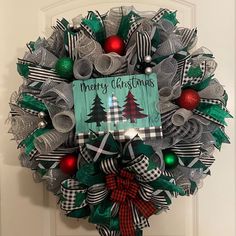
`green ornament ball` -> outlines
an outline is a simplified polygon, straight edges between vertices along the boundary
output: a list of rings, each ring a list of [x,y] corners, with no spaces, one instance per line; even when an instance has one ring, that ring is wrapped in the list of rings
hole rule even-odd
[[[172,169],[174,168],[179,164],[177,155],[174,153],[170,151],[167,151],[163,153],[163,157],[165,164],[166,169]]]
[[[58,60],[55,66],[56,73],[60,76],[67,79],[71,79],[73,76],[73,66],[74,62],[71,58],[65,57],[59,59]]]

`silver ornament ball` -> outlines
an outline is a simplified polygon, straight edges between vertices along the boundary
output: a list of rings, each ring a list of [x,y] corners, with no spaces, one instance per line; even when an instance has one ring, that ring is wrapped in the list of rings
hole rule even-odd
[[[42,119],[43,118],[46,116],[45,112],[42,112],[42,111],[38,113],[38,117]]]
[[[150,67],[146,67],[145,72],[145,74],[151,74],[152,72],[152,68]]]
[[[67,26],[68,29],[72,29],[74,27],[73,23],[69,23]]]
[[[148,55],[144,57],[144,61],[147,63],[150,63],[152,61],[152,57],[149,55]]]
[[[40,123],[39,121],[38,128],[45,128],[46,127],[46,123],[44,121],[41,121]]]

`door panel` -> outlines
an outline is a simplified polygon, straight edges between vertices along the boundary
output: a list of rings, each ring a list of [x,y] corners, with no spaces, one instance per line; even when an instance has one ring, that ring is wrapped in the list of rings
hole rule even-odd
[[[1,226],[1,236],[93,236],[98,235],[93,225],[89,224],[84,220],[78,220],[65,217],[56,205],[57,199],[45,190],[41,184],[35,184],[32,179],[30,171],[21,168],[17,158],[16,143],[7,141],[11,138],[7,133],[8,126],[3,125],[9,110],[6,102],[12,91],[17,89],[21,82],[15,68],[16,57],[22,57],[26,49],[24,46],[26,42],[33,40],[39,36],[49,36],[51,31],[51,25],[55,23],[57,18],[65,17],[69,20],[79,14],[85,14],[89,10],[97,10],[104,12],[112,7],[120,5],[134,5],[137,10],[156,10],[163,7],[178,11],[178,16],[181,26],[190,27],[198,26],[199,32],[199,46],[205,45],[213,51],[219,64],[216,75],[225,86],[229,94],[229,109],[234,115],[234,97],[235,93],[234,68],[235,59],[234,54],[234,0],[229,0],[226,5],[210,0],[206,1],[202,0],[183,1],[179,0],[148,0],[122,1],[118,3],[114,0],[105,1],[101,0],[86,1],[68,0],[57,1],[53,0],[42,0],[38,2],[27,0],[17,1],[12,0],[4,1],[1,8],[1,26],[3,34],[1,46],[1,62],[0,99],[5,102],[1,104],[1,150],[0,154]],[[235,166],[234,131],[234,121],[230,120],[228,130],[233,145],[224,146],[221,153],[216,154],[217,160],[212,169],[213,175],[205,180],[204,187],[197,196],[174,199],[169,211],[160,215],[151,217],[150,222],[151,228],[144,230],[144,235],[151,236],[217,236],[224,235],[235,236],[235,214],[233,210],[235,206],[235,178],[234,170]],[[227,36],[227,43],[224,42]]]

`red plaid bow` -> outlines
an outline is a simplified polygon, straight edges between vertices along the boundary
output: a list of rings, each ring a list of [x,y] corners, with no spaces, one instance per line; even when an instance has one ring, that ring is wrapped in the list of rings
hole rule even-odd
[[[134,174],[129,172],[125,170],[121,170],[119,176],[114,174],[110,174],[106,176],[106,182],[107,188],[112,191],[111,196],[111,200],[115,202],[119,202],[120,204],[119,214],[120,226],[121,236],[135,236],[135,230],[133,221],[133,217],[131,204],[134,204],[138,210],[143,216],[147,218],[151,216],[156,210],[155,206],[151,202],[147,202],[138,197],[137,194],[139,189],[139,185],[135,182],[134,178]]]

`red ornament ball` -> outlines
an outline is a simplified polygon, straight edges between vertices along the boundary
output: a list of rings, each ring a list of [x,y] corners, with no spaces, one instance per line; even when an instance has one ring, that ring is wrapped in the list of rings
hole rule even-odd
[[[199,105],[200,101],[200,97],[197,91],[196,91],[192,89],[184,89],[181,94],[179,98],[176,101],[177,104],[182,108],[184,108],[188,110],[192,110],[196,108]]]
[[[116,35],[111,35],[113,36],[110,36],[106,39],[103,47],[105,52],[107,53],[114,52],[120,55],[123,55],[124,54],[125,44],[122,38]]]
[[[72,154],[69,154],[67,155],[61,159],[60,164],[60,168],[63,173],[72,175],[76,173],[77,169],[77,158],[76,156]]]

